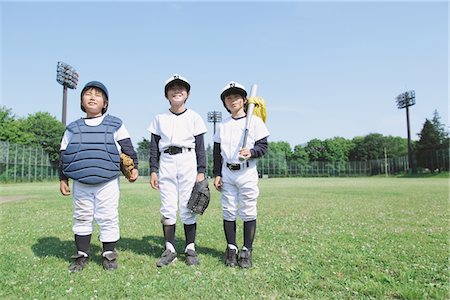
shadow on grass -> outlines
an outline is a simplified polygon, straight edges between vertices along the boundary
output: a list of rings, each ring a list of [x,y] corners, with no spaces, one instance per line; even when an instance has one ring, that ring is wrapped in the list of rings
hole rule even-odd
[[[76,249],[74,241],[63,241],[56,237],[44,237],[39,239],[31,248],[35,255],[39,257],[55,257],[64,260],[68,262],[72,262],[71,255],[76,254]],[[145,236],[141,239],[138,239],[123,237],[117,243],[116,249],[122,251],[129,251],[141,255],[147,255],[155,258],[159,258],[165,248],[164,245],[164,240],[162,236]],[[197,245],[196,246],[196,250],[198,254],[211,256],[221,261],[223,260],[223,253],[214,249]],[[101,256],[102,248],[91,243],[91,262],[101,265],[102,261]],[[179,239],[176,244],[176,249],[179,254],[184,254],[184,240]]]
[[[117,245],[117,250],[127,251],[131,251],[137,254],[143,255],[147,255],[151,256],[155,258],[159,258],[164,250],[165,249],[164,240],[162,236],[145,236],[141,239],[137,239],[122,237]],[[222,262],[224,253],[211,248],[205,247],[201,247],[200,245],[196,245],[196,250],[198,254],[205,255],[209,255],[216,258]],[[180,254],[184,253],[185,244],[183,239],[177,239],[176,246],[176,251]]]
[[[39,257],[55,257],[64,260],[68,262],[72,262],[71,256],[76,253],[76,247],[74,241],[63,241],[56,237],[43,237],[38,240],[31,248],[35,255]],[[101,265],[102,263],[100,256],[102,251],[101,247],[91,244],[91,261]]]

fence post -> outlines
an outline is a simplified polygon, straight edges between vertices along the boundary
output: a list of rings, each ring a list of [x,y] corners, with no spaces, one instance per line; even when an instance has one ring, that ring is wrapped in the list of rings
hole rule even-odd
[[[7,141],[6,144],[7,145],[6,150],[7,148],[6,153],[6,174],[5,178],[8,178],[9,161],[9,141]]]
[[[34,181],[37,181],[37,158],[38,150],[39,149],[35,148],[36,149],[35,154],[35,163],[34,167],[35,165],[34,172]]]
[[[15,148],[14,163],[14,182],[16,182],[17,176],[16,177],[17,167],[17,144],[15,144]]]
[[[25,154],[24,150],[24,146],[22,144],[22,155],[21,170],[21,177],[23,181],[24,173],[24,158]]]

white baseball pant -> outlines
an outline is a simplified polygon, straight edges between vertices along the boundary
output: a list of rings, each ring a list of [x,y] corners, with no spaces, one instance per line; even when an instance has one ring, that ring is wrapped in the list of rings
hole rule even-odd
[[[232,171],[224,164],[222,167],[222,181],[223,181],[221,202],[222,206],[223,219],[227,221],[235,221],[238,214],[243,221],[251,221],[257,219],[257,199],[259,195],[258,180],[258,176],[257,169],[255,165],[240,170]]]
[[[120,239],[118,212],[119,200],[120,196],[119,179],[117,178],[105,183],[94,185],[87,185],[74,180],[73,187],[74,209],[73,220],[74,218],[73,231],[76,235],[88,235],[93,233],[93,220],[95,219],[100,228],[100,242],[114,242]]]
[[[182,223],[188,225],[196,223],[196,215],[186,207],[194,186],[197,174],[197,164],[195,151],[192,150],[174,155],[162,152],[160,157],[159,178],[159,187],[161,202],[161,206],[160,210],[161,216],[161,220],[164,225],[171,225],[176,224],[178,208],[179,205]]]

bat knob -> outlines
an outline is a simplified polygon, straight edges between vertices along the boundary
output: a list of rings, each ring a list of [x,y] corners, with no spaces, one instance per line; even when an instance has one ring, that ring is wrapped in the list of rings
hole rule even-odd
[[[245,157],[241,156],[239,156],[239,160],[241,161],[245,161],[247,159]]]

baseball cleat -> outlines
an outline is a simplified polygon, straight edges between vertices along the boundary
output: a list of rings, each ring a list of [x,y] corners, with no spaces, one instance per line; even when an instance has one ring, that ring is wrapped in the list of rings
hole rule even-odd
[[[78,253],[70,257],[75,260],[74,261],[69,267],[69,272],[73,273],[76,272],[82,271],[89,261],[89,257]]]
[[[188,249],[186,253],[186,263],[188,266],[192,266],[199,265],[200,263],[197,256],[196,252],[194,250]]]
[[[113,251],[107,251],[102,254],[103,259],[102,262],[102,264],[104,269],[108,271],[114,270],[117,269],[118,265],[117,264],[117,252]]]
[[[225,252],[225,262],[226,266],[235,267],[238,265],[237,258],[237,251],[228,247],[227,248]]]
[[[177,259],[177,254],[174,252],[172,252],[168,249],[166,249],[162,254],[162,255],[156,264],[157,267],[163,267],[168,265],[176,261]]]
[[[239,265],[242,268],[251,268],[252,266],[252,250],[243,249],[240,254]]]

